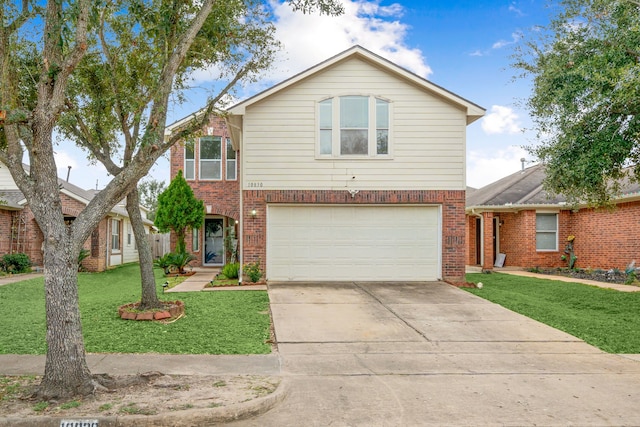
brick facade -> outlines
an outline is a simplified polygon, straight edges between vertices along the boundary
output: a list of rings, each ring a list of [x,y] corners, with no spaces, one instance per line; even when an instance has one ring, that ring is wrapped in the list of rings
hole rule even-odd
[[[599,209],[581,209],[576,212],[569,210],[561,210],[558,214],[558,251],[536,251],[536,210],[524,210],[516,212],[492,212],[502,224],[499,228],[499,251],[506,254],[505,266],[530,267],[567,267],[567,262],[562,259],[569,234],[575,236],[574,251],[577,258],[575,267],[608,269],[617,268],[622,270],[632,261],[640,262],[640,242],[636,236],[640,233],[640,201],[618,204],[615,210]],[[467,215],[467,251],[466,262],[470,265],[476,265],[475,216]],[[485,249],[492,243],[485,234]],[[492,268],[487,265],[486,253],[484,267]]]
[[[204,135],[220,136],[223,144],[221,166],[221,180],[199,180],[199,163],[198,142],[194,145],[195,159],[195,179],[187,181],[194,192],[194,196],[204,202],[207,217],[225,217],[228,225],[239,220],[240,193],[238,180],[226,180],[227,172],[227,156],[225,142],[229,135],[224,120],[213,115],[203,130]],[[170,171],[170,177],[175,177],[179,170],[184,170],[185,147],[181,144],[176,144],[171,149],[170,154],[171,158]],[[190,232],[187,232],[186,245],[186,250],[195,254],[199,257],[191,262],[191,266],[202,266],[202,258],[199,251],[193,251],[192,241]],[[177,242],[175,234],[171,233],[170,248],[175,248]],[[238,151],[236,161],[236,179],[239,175],[240,156]],[[201,251],[203,247],[201,235]]]
[[[345,191],[321,190],[244,190],[243,195],[244,211],[243,238],[243,263],[259,261],[264,269],[267,263],[266,244],[266,212],[268,204],[343,204],[347,205],[386,204],[441,205],[443,218],[442,231],[442,278],[456,282],[464,281],[465,240],[464,191],[361,191],[353,198]],[[251,210],[256,210],[256,218],[251,218]]]
[[[29,257],[33,266],[39,267],[43,266],[43,257],[42,246],[44,237],[28,205],[24,209],[16,211],[0,210],[0,236],[4,236],[0,240],[0,255],[19,252],[24,253]],[[83,260],[82,266],[88,271],[97,272],[106,270],[107,264],[106,260],[107,236],[107,219],[103,219],[99,224],[94,233],[84,244],[84,248],[91,251],[91,255]],[[65,217],[70,219],[77,217],[86,206],[65,194],[61,194],[62,210]]]

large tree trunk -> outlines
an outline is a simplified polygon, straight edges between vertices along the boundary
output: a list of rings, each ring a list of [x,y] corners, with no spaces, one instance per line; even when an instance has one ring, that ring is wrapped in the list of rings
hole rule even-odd
[[[140,212],[139,195],[137,188],[134,188],[127,196],[127,201],[126,205],[128,214],[132,225],[138,251],[142,287],[140,309],[148,309],[159,308],[161,304],[157,296],[155,279],[153,271],[153,258],[150,244],[147,238],[142,216]]]
[[[46,339],[48,348],[44,376],[36,394],[44,400],[49,400],[80,395],[87,395],[93,392],[94,388],[91,374],[86,361],[78,299],[77,272],[77,255],[69,238],[58,240],[45,236],[45,287],[47,332]]]

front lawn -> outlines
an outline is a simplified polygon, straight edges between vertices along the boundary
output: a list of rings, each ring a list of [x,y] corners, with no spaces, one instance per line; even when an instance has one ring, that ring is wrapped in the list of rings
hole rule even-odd
[[[590,344],[610,353],[640,353],[640,292],[622,292],[574,283],[524,277],[500,273],[488,274],[467,274],[467,281],[475,283],[483,282],[483,289],[463,288],[474,294],[531,318],[566,332],[581,339]]]
[[[79,273],[79,297],[86,351],[90,353],[145,353],[150,352],[170,354],[263,354],[272,351],[268,342],[270,336],[269,300],[266,291],[204,292],[170,293],[162,295],[161,285],[165,280],[160,269],[155,269],[158,295],[164,300],[182,300],[185,304],[185,316],[172,323],[121,320],[118,316],[117,310],[120,305],[140,300],[139,266],[134,263],[102,273]],[[37,278],[0,287],[0,354],[45,354],[45,314],[43,278]]]

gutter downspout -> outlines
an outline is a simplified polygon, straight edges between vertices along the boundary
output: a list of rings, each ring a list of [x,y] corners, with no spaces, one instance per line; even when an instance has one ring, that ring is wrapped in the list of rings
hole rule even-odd
[[[243,228],[244,220],[243,197],[243,178],[244,170],[243,161],[243,157],[240,149],[238,149],[236,153],[236,157],[241,156],[239,164],[240,168],[240,172],[238,177],[239,187],[239,215],[238,240],[240,249],[238,252],[238,256],[239,268],[238,277],[239,285],[242,285],[243,273],[243,261],[244,243]],[[240,146],[240,140],[239,143]]]

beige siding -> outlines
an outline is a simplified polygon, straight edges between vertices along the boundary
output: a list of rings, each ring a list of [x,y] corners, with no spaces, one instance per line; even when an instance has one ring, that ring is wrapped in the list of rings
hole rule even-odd
[[[359,59],[352,58],[271,96],[248,107],[244,116],[243,133],[243,188],[282,189],[335,189],[346,188],[380,190],[398,189],[459,190],[465,188],[465,158],[466,112],[440,98],[383,71]],[[390,148],[392,152],[392,159],[316,159],[316,103],[323,99],[344,95],[372,95],[392,101]]]
[[[14,181],[8,168],[4,164],[0,163],[0,189],[5,190],[14,190],[18,189],[18,188]]]
[[[135,238],[130,220],[127,218],[122,221],[123,226],[122,247],[122,257],[124,263],[135,262],[139,261]],[[131,235],[131,243],[128,242],[128,237],[129,232]]]

